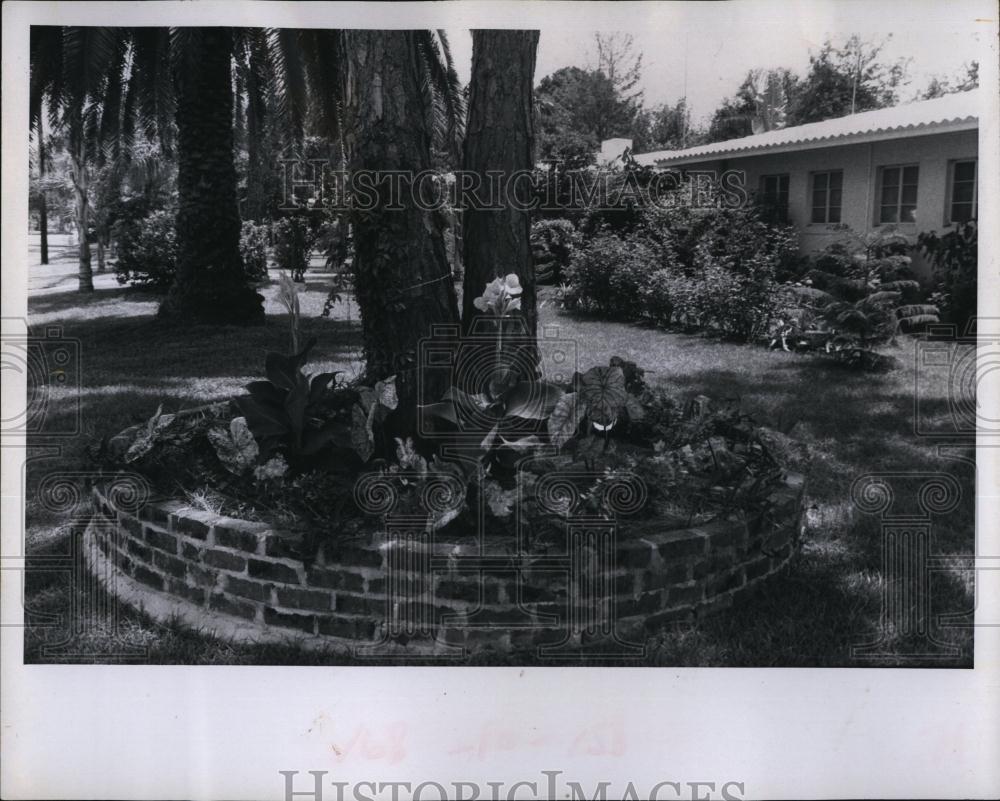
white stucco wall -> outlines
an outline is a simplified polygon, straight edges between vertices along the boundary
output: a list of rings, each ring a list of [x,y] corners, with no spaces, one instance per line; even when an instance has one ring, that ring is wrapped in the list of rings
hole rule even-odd
[[[787,153],[738,157],[679,166],[671,169],[733,169],[746,172],[746,187],[752,193],[758,191],[761,175],[789,173],[789,216],[800,232],[800,244],[803,252],[814,252],[844,234],[831,230],[829,225],[810,223],[810,172],[843,169],[842,221],[860,234],[876,228],[878,167],[911,164],[919,165],[917,208],[914,222],[899,224],[897,229],[914,240],[921,231],[947,230],[946,219],[948,196],[948,165],[951,160],[976,158],[978,154],[978,131],[970,130],[904,138],[861,144],[826,147]],[[926,276],[930,268],[915,255],[914,268]]]

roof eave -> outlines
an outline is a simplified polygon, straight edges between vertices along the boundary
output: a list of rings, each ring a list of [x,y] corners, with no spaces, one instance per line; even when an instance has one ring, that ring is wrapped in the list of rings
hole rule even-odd
[[[761,145],[753,147],[727,149],[709,153],[701,153],[682,156],[676,155],[657,158],[655,153],[639,154],[636,158],[640,163],[660,167],[666,167],[732,158],[741,158],[861,144],[898,139],[965,131],[978,129],[979,125],[978,118],[972,117],[945,123],[927,124],[890,130],[841,135],[810,140],[771,145]]]

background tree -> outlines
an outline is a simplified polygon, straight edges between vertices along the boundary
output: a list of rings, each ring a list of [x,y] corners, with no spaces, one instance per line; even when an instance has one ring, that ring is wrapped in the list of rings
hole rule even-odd
[[[488,171],[499,171],[506,176],[533,169],[533,80],[539,35],[537,31],[499,30],[474,30],[473,35],[473,58],[463,168],[482,177],[484,183]],[[522,286],[521,308],[529,336],[533,338],[536,330],[536,299],[530,235],[530,212],[516,208],[506,196],[501,209],[467,208],[464,213],[464,253],[465,275],[462,316],[463,331],[468,334],[480,313],[472,302],[493,279],[515,272]]]
[[[171,51],[173,86],[176,99],[178,209],[176,224],[177,265],[174,282],[159,309],[160,317],[202,322],[249,324],[264,322],[263,297],[248,285],[239,251],[240,221],[237,203],[233,143],[232,31],[226,28],[180,28],[171,30]]]
[[[771,70],[754,69],[748,72],[734,97],[725,99],[713,115],[707,134],[707,142],[723,141],[781,128],[788,124],[790,109],[798,94],[798,78],[789,69],[779,68]]]
[[[962,70],[956,77],[951,79],[939,76],[933,76],[930,80],[927,87],[920,95],[920,99],[933,99],[952,93],[968,91],[979,87],[979,66],[978,61],[974,60],[963,66]]]
[[[888,39],[877,42],[869,42],[854,34],[841,47],[836,47],[827,39],[818,53],[810,56],[810,67],[798,90],[789,115],[788,124],[797,125],[839,117],[854,113],[896,105],[899,100],[899,91],[906,79],[908,60],[885,61],[881,55]]]

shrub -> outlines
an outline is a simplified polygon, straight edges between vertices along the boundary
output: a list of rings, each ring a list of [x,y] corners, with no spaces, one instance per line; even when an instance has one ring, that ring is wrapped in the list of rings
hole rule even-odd
[[[315,239],[315,234],[308,220],[301,216],[282,217],[272,225],[274,244],[274,258],[279,269],[290,272],[295,281],[301,282],[304,278]]]
[[[534,223],[531,230],[531,243],[534,257],[536,282],[545,283],[557,282],[561,279],[571,260],[582,239],[569,219],[542,219]]]
[[[269,231],[267,224],[257,224],[249,220],[242,223],[240,239],[240,251],[246,275],[253,280],[261,280],[267,277],[268,255],[267,249],[268,245]]]
[[[643,290],[648,274],[656,268],[657,254],[643,241],[627,242],[613,234],[603,234],[591,239],[587,246],[576,251],[567,272],[569,288],[564,295],[564,301],[568,307],[617,319],[635,319],[643,298]]]
[[[168,288],[174,279],[176,262],[175,213],[167,210],[158,210],[139,220],[124,219],[115,224],[113,234],[118,243],[118,258],[113,264],[118,282],[122,284],[128,283],[162,290]]]
[[[977,311],[977,270],[978,262],[977,225],[975,221],[970,221],[941,236],[934,231],[921,233],[918,237],[918,245],[922,252],[933,264],[938,282],[935,294],[941,304],[943,318],[965,330],[969,320],[975,316]]]

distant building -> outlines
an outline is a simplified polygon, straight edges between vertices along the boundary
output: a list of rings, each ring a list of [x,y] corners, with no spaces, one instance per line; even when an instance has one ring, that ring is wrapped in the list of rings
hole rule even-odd
[[[979,89],[897,106],[681,150],[652,152],[634,155],[637,163],[673,170],[744,171],[747,190],[766,202],[779,217],[793,223],[799,230],[802,251],[816,251],[842,234],[831,230],[833,224],[845,224],[861,234],[888,224],[914,239],[918,232],[944,229],[977,216]]]

